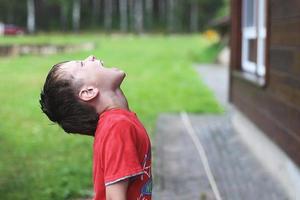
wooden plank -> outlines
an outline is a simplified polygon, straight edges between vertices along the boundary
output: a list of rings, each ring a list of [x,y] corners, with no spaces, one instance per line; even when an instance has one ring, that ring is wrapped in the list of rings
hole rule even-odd
[[[300,74],[300,39],[299,35],[300,31],[300,0],[271,0],[267,1],[267,28],[267,34],[266,45],[266,62],[267,70],[266,75],[267,83],[266,87],[262,88],[250,83],[240,77],[238,78],[234,75],[233,70],[241,70],[241,0],[231,0],[232,19],[231,24],[231,44],[230,83],[230,101],[234,104],[244,113],[274,141],[300,166],[300,131],[300,82],[299,78]]]
[[[300,47],[271,47],[269,52],[270,56],[270,62],[271,70],[287,73],[292,77],[299,79],[300,73]]]
[[[294,51],[294,64],[293,64],[291,69],[292,75],[296,76],[299,80],[300,74],[300,48],[298,48],[298,49]]]
[[[270,64],[270,70],[278,71],[286,73],[288,73],[291,78],[294,78],[299,80],[300,72],[300,47],[291,47],[283,48],[285,47],[277,48],[279,47],[273,48],[274,47],[270,48],[269,56],[270,56],[269,60]]]
[[[276,123],[270,120],[270,118],[262,112],[259,111],[250,103],[241,99],[237,99],[241,96],[235,97],[236,102],[237,100],[236,106],[244,113],[273,141],[284,151],[285,151],[294,162],[300,166],[300,157],[298,153],[300,150],[300,146],[298,142],[291,135],[287,134],[285,130]]]
[[[277,72],[274,70],[269,73],[271,74],[270,81],[268,89],[269,90],[268,92],[275,96],[282,101],[289,105],[290,105],[296,109],[300,109],[300,80],[292,77],[287,74]]]
[[[270,38],[270,45],[273,46],[300,46],[300,39],[299,35],[300,31],[300,16],[299,17],[287,20],[275,21],[271,21],[270,28],[270,33],[271,31]],[[299,13],[300,15],[300,10],[299,9]]]
[[[271,71],[272,70],[275,70],[287,73],[291,73],[291,72],[300,74],[300,69],[298,70],[297,71],[297,67],[295,67],[297,59],[300,59],[296,57],[300,55],[300,47],[299,49],[295,48],[282,48],[276,47],[278,48],[270,48],[269,58]]]
[[[232,80],[232,74],[233,70],[236,70],[241,69],[241,35],[242,37],[241,28],[241,0],[231,0],[230,4],[231,10],[231,17],[230,15],[231,21],[230,44],[231,51],[230,58],[230,63],[229,84],[229,100],[231,103],[231,98],[232,88],[231,84]]]
[[[300,144],[300,123],[296,123],[295,124],[295,119],[299,122],[300,118],[299,119],[300,113],[299,106],[297,107],[293,106],[288,102],[284,100],[279,98],[273,94],[271,90],[268,89],[264,90],[257,87],[253,85],[251,85],[246,81],[237,79],[233,79],[236,81],[236,85],[234,85],[235,89],[234,93],[239,95],[257,107],[260,111],[265,113],[272,118],[273,121],[278,121],[278,123],[289,131],[289,134],[293,135],[296,139],[298,138]]]
[[[285,114],[285,108],[280,108],[275,112],[270,112],[266,103],[270,98],[266,98],[265,99],[266,95],[261,96],[257,89],[251,88],[253,89],[248,88],[251,86],[245,82],[241,80],[234,78],[233,81],[233,95],[232,99],[234,104],[254,122],[258,127],[262,129],[267,136],[268,136],[282,148],[300,167],[300,157],[298,153],[300,150],[300,144],[299,137],[295,135],[292,131],[288,130],[288,127],[284,126],[276,116],[279,114]],[[296,120],[298,118],[293,118],[294,122]]]
[[[266,39],[265,58],[266,70],[265,79],[265,83],[264,87],[267,87],[269,82],[270,76],[271,65],[270,62],[270,51],[271,37],[271,15],[271,3],[270,1],[272,0],[266,0],[266,16],[267,14],[266,21],[266,34],[267,32]]]
[[[292,18],[300,15],[300,1],[298,0],[270,0],[271,12],[271,18],[272,20],[281,19]]]

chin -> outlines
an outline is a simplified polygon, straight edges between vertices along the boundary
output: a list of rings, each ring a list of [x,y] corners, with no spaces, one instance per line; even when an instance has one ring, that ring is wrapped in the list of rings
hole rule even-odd
[[[115,80],[115,85],[118,87],[121,85],[125,77],[126,77],[126,73],[122,71],[119,72],[121,72]]]
[[[126,76],[126,73],[124,72],[123,71],[121,80],[120,85],[122,83]]]

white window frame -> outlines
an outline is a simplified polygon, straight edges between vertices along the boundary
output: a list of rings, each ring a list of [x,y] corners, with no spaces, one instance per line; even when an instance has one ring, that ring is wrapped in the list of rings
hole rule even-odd
[[[254,20],[252,26],[246,26],[247,14],[247,6],[246,2],[247,0],[243,0],[242,18],[243,16],[242,25],[242,69],[247,72],[255,74],[261,77],[265,76],[266,70],[265,61],[265,57],[266,25],[266,0],[253,0],[254,4],[254,14],[253,12]],[[257,39],[257,53],[256,57],[257,63],[251,61],[249,57],[249,44],[251,39]]]

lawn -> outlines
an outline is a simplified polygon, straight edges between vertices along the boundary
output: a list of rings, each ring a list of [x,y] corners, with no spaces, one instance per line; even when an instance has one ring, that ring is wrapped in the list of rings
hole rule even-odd
[[[192,62],[210,62],[216,53],[212,48],[215,44],[199,34],[190,36],[186,35],[176,36],[147,35],[139,37],[131,35],[114,35],[110,36],[97,34],[65,35],[54,34],[50,35],[26,36],[14,38],[6,38],[0,37],[0,44],[31,43],[53,43],[57,44],[89,42],[96,42],[97,48],[90,52],[86,51],[47,56],[36,56],[32,55],[16,57],[0,58],[0,148],[0,199],[30,199],[34,200],[49,199],[68,199],[80,197],[91,194],[92,182],[92,137],[66,134],[55,125],[51,124],[41,112],[38,104],[39,94],[44,80],[50,67],[57,62],[65,60],[82,59],[92,54],[102,59],[107,66],[117,66],[126,71],[127,75],[122,85],[122,89],[127,97],[131,110],[135,111],[145,125],[150,135],[154,136],[156,118],[160,112],[177,112],[184,111],[198,113],[215,113],[222,112],[222,108],[217,104],[211,92],[205,87],[192,67]]]

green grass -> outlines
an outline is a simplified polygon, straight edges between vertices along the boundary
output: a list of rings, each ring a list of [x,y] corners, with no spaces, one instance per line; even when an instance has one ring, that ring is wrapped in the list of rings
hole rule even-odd
[[[41,112],[38,103],[40,90],[49,69],[54,64],[62,60],[82,59],[91,54],[95,55],[105,61],[106,66],[117,66],[125,70],[127,75],[122,85],[122,89],[127,97],[131,110],[135,111],[149,132],[153,136],[156,118],[160,112],[176,112],[185,111],[197,113],[217,113],[222,112],[222,108],[217,104],[212,93],[205,87],[192,67],[194,61],[208,62],[213,59],[206,50],[212,48],[213,44],[199,35],[187,36],[172,36],[148,35],[140,37],[129,35],[124,36],[120,35],[109,36],[97,34],[67,35],[43,35],[12,38],[0,38],[0,44],[31,43],[54,43],[59,44],[70,43],[93,42],[97,43],[97,48],[91,52],[81,52],[47,56],[28,56],[0,58],[0,147],[0,199],[68,199],[87,195],[92,187],[92,149],[93,137],[66,134],[55,125],[51,124]]]

